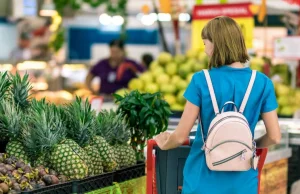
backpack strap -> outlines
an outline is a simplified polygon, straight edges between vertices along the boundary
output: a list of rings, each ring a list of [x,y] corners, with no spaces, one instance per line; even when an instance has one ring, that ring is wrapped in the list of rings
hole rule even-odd
[[[209,74],[208,70],[207,71],[206,69],[202,71],[204,72],[208,87],[210,94],[213,107],[215,114],[216,115],[220,113],[219,110],[215,94],[212,83],[211,78]]]
[[[253,87],[256,76],[256,70],[253,70],[252,73],[247,89],[241,105],[240,108],[239,112],[242,113],[243,113],[249,98],[251,91],[252,91],[252,87]]]

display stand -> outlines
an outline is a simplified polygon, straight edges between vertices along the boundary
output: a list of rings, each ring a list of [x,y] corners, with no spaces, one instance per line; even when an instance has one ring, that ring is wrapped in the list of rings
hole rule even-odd
[[[300,36],[288,36],[290,37],[286,37],[276,38],[274,41],[274,48],[273,53],[274,51],[274,57],[280,59],[285,59],[289,67],[292,74],[291,87],[295,88],[296,86],[297,72],[298,62],[300,59],[300,51],[299,53],[300,47]]]

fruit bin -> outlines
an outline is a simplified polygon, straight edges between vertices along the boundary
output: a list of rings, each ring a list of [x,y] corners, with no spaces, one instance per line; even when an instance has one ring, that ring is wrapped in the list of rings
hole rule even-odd
[[[145,176],[145,163],[143,162],[139,162],[135,165],[127,168],[125,168],[118,170],[114,173],[114,177],[113,181],[119,183],[129,180],[130,180],[144,176]]]
[[[111,173],[107,173],[91,177],[86,178],[82,180],[74,181],[73,184],[73,193],[81,194],[96,190],[107,187],[113,185],[113,180],[114,174],[113,172]]]
[[[185,162],[190,150],[190,146],[192,145],[193,141],[188,139],[181,147],[171,150],[167,151],[163,151],[158,148],[156,142],[153,140],[149,140],[147,146],[147,194],[170,194],[168,193],[180,194],[181,192],[183,181],[183,169]],[[265,149],[257,149],[258,156],[260,156],[258,164],[259,175],[258,176],[258,194],[260,189],[260,178],[263,166],[267,155],[268,149],[264,148]]]
[[[69,194],[73,193],[74,187],[73,189],[74,185],[73,182],[66,182],[68,183],[63,183],[55,185],[53,185],[38,189],[30,191],[24,191],[20,193],[22,194]]]

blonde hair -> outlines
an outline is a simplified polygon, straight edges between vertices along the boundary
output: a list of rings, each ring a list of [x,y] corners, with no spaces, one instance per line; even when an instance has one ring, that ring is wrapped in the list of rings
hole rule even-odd
[[[212,42],[214,46],[213,53],[210,60],[209,64],[209,68],[215,67],[219,67],[225,65],[229,65],[236,62],[246,63],[249,59],[247,52],[243,35],[241,30],[238,24],[234,20],[229,17],[225,16],[220,16],[222,17],[217,17],[208,22],[208,24],[203,28],[202,33],[202,39],[207,39]]]

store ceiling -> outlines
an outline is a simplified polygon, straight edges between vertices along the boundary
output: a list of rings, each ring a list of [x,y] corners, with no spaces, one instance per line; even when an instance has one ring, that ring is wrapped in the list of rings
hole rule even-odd
[[[288,3],[283,0],[267,0],[267,4],[268,10],[272,14],[281,14],[283,10],[284,11],[298,11],[300,7],[296,5],[292,5]],[[141,8],[143,5],[147,5],[151,8],[153,7],[152,4],[152,0],[128,0],[128,5],[129,11],[134,12],[140,12]],[[179,0],[181,3],[186,5],[189,10],[191,10],[194,5],[196,1],[197,0]],[[248,2],[250,1],[255,4],[261,4],[261,0],[228,0],[229,3],[233,3]],[[203,0],[203,4],[215,4],[220,2],[220,0]],[[155,1],[158,3],[158,0]]]

